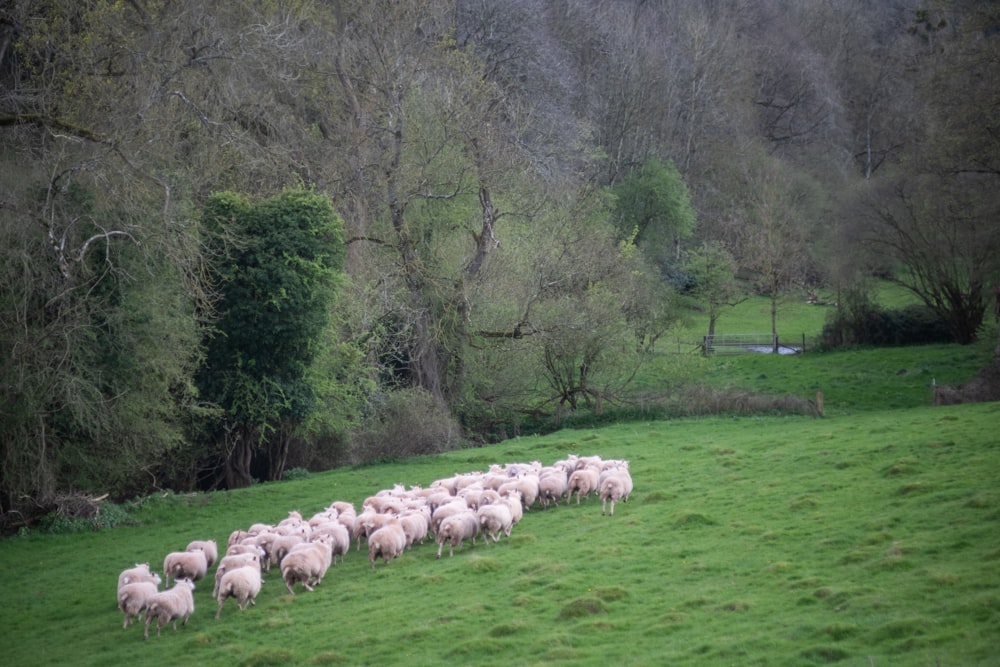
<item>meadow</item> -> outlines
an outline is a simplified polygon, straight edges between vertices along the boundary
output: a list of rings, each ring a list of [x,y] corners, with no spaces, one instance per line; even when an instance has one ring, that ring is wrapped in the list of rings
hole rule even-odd
[[[0,540],[0,625],[7,640],[2,654],[6,665],[607,665],[762,665],[967,666],[1000,664],[1000,437],[1000,403],[931,408],[929,380],[961,382],[990,358],[989,336],[982,345],[863,350],[784,357],[764,355],[704,359],[695,355],[663,355],[665,368],[683,358],[683,370],[712,382],[768,391],[826,392],[826,418],[799,416],[710,417],[627,422],[507,440],[499,444],[392,463],[340,469],[231,492],[153,495],[122,506],[126,522],[111,529],[47,533],[38,529]],[[230,600],[216,621],[210,579],[198,583],[195,611],[188,624],[143,641],[141,625],[123,630],[113,594],[119,571],[141,561],[161,570],[163,556],[195,539],[215,539],[223,545],[231,531],[259,522],[277,522],[295,509],[307,516],[340,499],[355,502],[396,483],[415,485],[497,463],[538,460],[546,465],[571,453],[630,459],[636,487],[631,500],[605,517],[596,498],[544,510],[535,506],[499,545],[469,544],[437,560],[433,541],[415,547],[396,560],[371,568],[364,547],[333,567],[317,590],[289,595],[276,572],[267,576],[256,605],[240,613]]]

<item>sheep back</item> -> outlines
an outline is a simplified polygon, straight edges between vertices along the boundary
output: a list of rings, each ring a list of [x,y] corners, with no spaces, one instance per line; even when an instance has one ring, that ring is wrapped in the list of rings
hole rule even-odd
[[[195,585],[191,579],[181,578],[176,581],[173,588],[156,593],[147,600],[144,639],[148,639],[150,624],[153,618],[157,618],[157,636],[160,636],[160,632],[163,626],[173,621],[174,629],[177,630],[177,619],[183,619],[183,624],[186,625],[188,618],[194,611],[194,605],[193,592]]]
[[[255,605],[255,599],[262,587],[261,573],[258,561],[252,564],[233,568],[226,571],[220,581],[217,594],[218,604],[216,618],[220,618],[221,613],[225,600],[231,597],[236,598],[238,608],[243,612],[248,605]]]
[[[141,613],[146,608],[148,600],[159,591],[157,585],[151,581],[141,581],[124,584],[118,591],[118,607],[124,614],[123,629],[127,628]]]

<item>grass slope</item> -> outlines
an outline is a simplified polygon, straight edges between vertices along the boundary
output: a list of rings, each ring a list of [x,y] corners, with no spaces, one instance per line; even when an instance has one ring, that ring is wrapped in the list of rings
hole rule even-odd
[[[5,665],[372,665],[380,664],[538,665],[994,665],[1000,663],[1000,494],[995,485],[1000,463],[1000,404],[878,411],[830,418],[718,418],[630,424],[511,440],[494,446],[395,464],[340,470],[234,492],[148,499],[135,514],[141,525],[85,534],[31,535],[0,542],[0,623],[5,633]],[[255,606],[241,614],[230,601],[216,621],[208,581],[195,590],[197,610],[187,626],[143,642],[141,627],[123,631],[113,598],[118,571],[140,560],[159,566],[165,553],[199,537],[225,541],[230,531],[257,521],[277,522],[292,508],[309,514],[340,498],[359,503],[366,495],[397,482],[423,484],[458,471],[484,469],[489,463],[538,460],[548,463],[572,452],[631,458],[637,492],[613,517],[602,517],[595,499],[546,511],[532,509],[510,538],[495,546],[475,545],[437,561],[433,544],[420,546],[372,572],[362,551],[334,567],[317,591],[290,596],[272,572]]]

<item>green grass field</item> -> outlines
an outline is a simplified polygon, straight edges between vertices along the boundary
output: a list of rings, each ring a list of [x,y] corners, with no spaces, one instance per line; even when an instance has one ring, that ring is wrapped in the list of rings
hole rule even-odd
[[[642,376],[638,391],[657,396],[692,381],[777,395],[825,393],[826,417],[719,417],[630,422],[508,440],[500,444],[390,464],[343,469],[232,492],[148,497],[126,507],[133,523],[108,530],[50,534],[36,531],[0,541],[0,625],[5,629],[4,664],[11,665],[608,665],[781,665],[946,666],[1000,665],[1000,437],[1000,403],[931,408],[930,382],[961,383],[989,361],[996,328],[990,328],[979,345],[852,350],[791,356],[756,354],[716,358],[664,350]],[[295,509],[307,516],[340,499],[355,502],[396,483],[425,485],[438,478],[512,461],[552,462],[570,453],[631,459],[636,488],[632,500],[605,518],[596,499],[544,511],[536,507],[499,545],[468,545],[438,561],[434,543],[420,544],[398,559],[371,570],[365,551],[352,551],[312,593],[287,594],[278,574],[269,574],[256,606],[240,613],[230,600],[217,621],[208,579],[195,590],[196,610],[188,625],[143,642],[141,626],[122,630],[113,590],[120,570],[145,560],[160,571],[164,555],[198,538],[224,543],[231,531],[259,522],[277,522]],[[798,308],[800,327],[812,316],[824,309],[808,305]],[[760,313],[747,303],[750,321]]]
[[[1000,404],[873,411],[827,418],[711,418],[629,424],[511,440],[497,445],[389,465],[344,469],[235,492],[147,499],[133,514],[139,524],[97,532],[14,537],[0,542],[1,623],[5,630],[4,664],[13,665],[438,665],[814,665],[994,665],[1000,663],[1000,497],[995,483],[1000,464]],[[544,511],[534,508],[501,544],[468,546],[439,561],[430,542],[373,571],[364,553],[353,551],[314,592],[289,596],[276,574],[269,575],[255,607],[239,613],[230,601],[217,621],[208,581],[195,590],[196,611],[187,626],[144,641],[140,626],[123,630],[113,594],[118,572],[140,560],[159,566],[165,553],[202,537],[225,541],[230,531],[258,521],[277,522],[293,508],[310,515],[335,500],[360,500],[395,483],[424,484],[456,472],[485,469],[490,463],[538,460],[549,463],[570,453],[630,458],[637,491],[612,517],[602,517],[596,499]]]

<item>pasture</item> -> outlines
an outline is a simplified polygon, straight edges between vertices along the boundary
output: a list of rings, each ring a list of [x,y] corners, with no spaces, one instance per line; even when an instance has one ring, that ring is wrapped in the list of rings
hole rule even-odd
[[[514,439],[496,445],[391,464],[344,469],[232,492],[148,497],[127,508],[135,524],[91,532],[22,535],[0,541],[0,619],[5,635],[5,665],[510,665],[963,665],[994,665],[1000,662],[1000,502],[995,476],[1000,467],[1000,404],[867,411],[818,419],[803,417],[711,418],[633,423]],[[372,571],[365,552],[352,551],[314,591],[288,595],[277,573],[270,573],[255,606],[241,613],[230,600],[217,621],[208,579],[195,590],[196,610],[188,625],[143,642],[141,626],[123,630],[113,594],[119,570],[146,560],[159,572],[164,555],[194,539],[214,538],[223,545],[231,531],[257,521],[276,522],[295,509],[308,516],[337,499],[355,502],[394,483],[417,484],[496,463],[538,460],[547,464],[570,453],[630,458],[637,489],[629,503],[617,506],[615,517],[602,516],[596,498],[543,511],[536,507],[498,545],[467,545],[438,561],[431,541]]]

